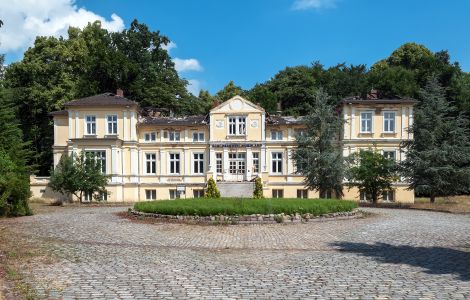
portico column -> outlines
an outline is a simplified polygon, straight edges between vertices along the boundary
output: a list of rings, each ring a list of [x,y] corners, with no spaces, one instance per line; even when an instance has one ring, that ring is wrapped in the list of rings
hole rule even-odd
[[[266,154],[266,147],[264,144],[261,148],[261,151],[260,156],[261,154],[260,161],[261,167],[260,171],[265,172],[267,171]]]
[[[131,121],[130,119],[131,126],[130,131],[131,129],[131,140],[134,141],[137,139],[136,134],[136,115],[134,111],[132,111],[131,114]]]
[[[130,163],[131,167],[131,182],[137,182],[138,169],[138,165],[139,161],[138,160],[138,155],[137,150],[136,148],[132,148],[130,149],[131,159]]]
[[[111,168],[112,182],[117,182],[118,180],[118,176],[117,178],[118,172],[118,161],[117,150],[116,146],[113,145],[111,151]]]
[[[229,149],[225,148],[223,150],[223,178],[225,181],[228,180],[229,173],[229,159],[228,150]]]
[[[128,111],[123,111],[123,137],[124,141],[126,141],[130,138],[128,136],[129,134],[128,115]]]
[[[245,180],[250,180],[252,177],[253,166],[252,149],[249,147],[247,147],[246,150],[246,176]]]
[[[212,147],[209,152],[209,172],[213,174],[211,175],[215,175],[216,174],[216,154],[214,149]],[[215,177],[217,176],[213,176]]]

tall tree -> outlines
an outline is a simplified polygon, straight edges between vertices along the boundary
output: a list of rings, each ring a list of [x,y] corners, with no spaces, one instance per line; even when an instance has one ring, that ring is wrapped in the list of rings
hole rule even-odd
[[[344,175],[342,148],[339,138],[340,131],[342,126],[342,120],[335,112],[333,105],[329,104],[329,97],[324,91],[320,89],[313,96],[315,101],[311,112],[306,118],[306,132],[297,136],[298,148],[293,152],[293,157],[298,173],[302,174],[305,178],[305,185],[311,189],[319,191],[321,196],[333,191],[337,198],[343,196],[342,187],[342,183]]]
[[[470,192],[470,141],[469,120],[461,113],[456,113],[456,108],[446,101],[444,88],[439,83],[437,77],[433,76],[429,78],[428,82],[425,87],[420,93],[421,103],[415,108],[413,129],[414,139],[403,144],[406,151],[406,159],[401,163],[404,175],[410,183],[409,187],[420,194],[429,196],[432,204],[436,197],[454,195]]]
[[[277,109],[277,106],[278,100],[275,94],[268,89],[265,85],[256,84],[248,93],[248,96],[249,100],[260,105],[262,107],[269,113],[275,113]]]
[[[231,80],[223,89],[217,92],[215,96],[218,100],[222,102],[227,100],[237,95],[245,97],[246,96],[246,92],[239,86],[238,86]]]
[[[357,187],[361,193],[365,193],[367,197],[372,199],[373,203],[377,203],[378,199],[382,196],[384,191],[392,190],[392,183],[398,180],[396,165],[394,161],[385,157],[375,149],[370,149],[368,150],[361,150],[350,155],[347,159],[348,166],[346,171],[347,185],[350,187]]]

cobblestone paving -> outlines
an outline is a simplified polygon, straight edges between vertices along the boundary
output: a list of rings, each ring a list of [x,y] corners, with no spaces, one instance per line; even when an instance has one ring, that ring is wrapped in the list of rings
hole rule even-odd
[[[122,207],[88,207],[83,208],[56,208],[49,212],[30,217],[0,221],[9,223],[22,236],[39,245],[47,243],[50,249],[57,257],[52,264],[37,264],[27,277],[38,290],[39,295],[49,298],[82,299],[174,299],[194,298],[217,299],[224,298],[295,299],[470,299],[470,216],[421,211],[366,209],[375,214],[367,219],[331,221],[289,225],[203,226],[175,224],[161,224],[157,225],[136,223],[112,214],[126,209]]]

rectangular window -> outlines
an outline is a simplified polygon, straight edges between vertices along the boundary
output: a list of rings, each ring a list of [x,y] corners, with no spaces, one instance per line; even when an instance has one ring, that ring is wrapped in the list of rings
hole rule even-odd
[[[93,192],[84,192],[84,201],[85,201],[89,202],[93,200]]]
[[[116,135],[117,133],[117,115],[108,115],[107,118],[107,134],[112,135]]]
[[[156,154],[154,153],[146,153],[146,174],[156,174]]]
[[[246,118],[244,117],[238,117],[232,116],[234,117],[229,117],[229,135],[245,135],[246,133]]]
[[[193,197],[196,198],[203,198],[204,196],[204,190],[202,189],[194,189],[193,192]]]
[[[144,138],[145,142],[151,142],[156,141],[156,133],[154,132],[144,133]]]
[[[194,132],[193,135],[193,142],[204,142],[205,138],[204,137],[204,133],[202,132]]]
[[[100,192],[99,196],[100,196],[101,201],[107,201],[108,199],[108,193],[106,192]]]
[[[395,132],[395,112],[384,112],[383,116],[384,120],[383,129],[385,133],[391,133]]]
[[[254,152],[252,153],[253,161],[253,173],[259,173],[260,171],[260,167],[259,152]]]
[[[271,139],[274,140],[282,140],[283,138],[283,132],[281,131],[276,130],[272,130],[271,133]]]
[[[383,191],[383,196],[382,194],[383,201],[387,201],[392,202],[394,201],[394,191],[392,190],[385,190],[387,191]]]
[[[296,138],[303,137],[307,136],[306,135],[306,130],[304,129],[294,129],[294,133]]]
[[[384,150],[383,152],[383,156],[388,159],[395,161],[396,159],[396,151],[390,150]]]
[[[283,189],[273,189],[272,192],[272,198],[283,198]]]
[[[328,191],[321,191],[320,198],[325,199],[331,199],[332,197],[332,191],[330,190],[326,190]]]
[[[306,189],[298,189],[297,192],[297,198],[308,198],[308,190]]]
[[[282,174],[280,173],[282,173],[283,161],[282,163],[283,153],[281,152],[273,152],[272,155],[272,164],[271,162],[272,168],[272,173]]]
[[[372,112],[363,112],[360,114],[361,122],[361,133],[371,133],[372,131]]]
[[[180,141],[180,132],[178,131],[170,131],[169,134],[169,140],[172,141]]]
[[[222,174],[223,172],[223,166],[222,153],[216,153],[216,173],[218,174]]]
[[[85,151],[85,154],[88,155],[92,155],[95,159],[96,161],[100,163],[102,172],[104,175],[106,172],[106,151],[98,151],[92,150],[94,151]]]
[[[156,190],[154,189],[151,190],[147,189],[145,191],[146,196],[146,200],[156,200]]]
[[[86,134],[89,135],[96,135],[96,116],[92,115],[88,115],[87,117],[86,115]]]
[[[196,174],[203,174],[204,172],[204,154],[202,153],[194,153],[193,156],[193,173]]]
[[[370,201],[370,197],[368,197],[368,195],[363,191],[361,191],[360,194],[360,201],[364,202],[368,202]]]
[[[171,153],[169,154],[170,158],[170,174],[179,174],[180,172],[180,154],[178,153]]]
[[[180,198],[179,195],[178,191],[175,189],[170,189],[169,192],[170,199],[175,199]]]

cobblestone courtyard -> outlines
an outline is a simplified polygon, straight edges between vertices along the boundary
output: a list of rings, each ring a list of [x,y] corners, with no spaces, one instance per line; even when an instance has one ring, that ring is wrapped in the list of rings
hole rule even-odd
[[[45,245],[55,258],[47,263],[35,262],[31,272],[24,275],[38,291],[38,295],[48,298],[118,299],[249,298],[267,299],[274,298],[311,299],[317,298],[354,299],[470,299],[470,216],[410,210],[366,209],[374,214],[367,219],[331,221],[292,225],[202,226],[175,224],[151,224],[137,223],[118,217],[114,212],[125,211],[125,207],[57,207],[31,217],[0,220],[0,226],[12,228],[20,237],[27,238],[32,245]]]

